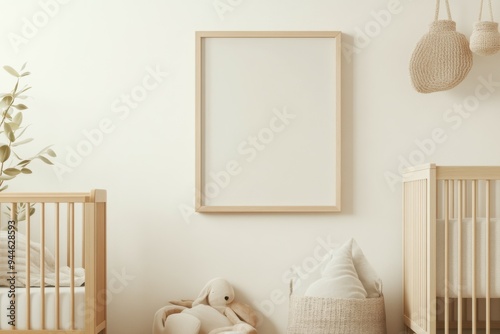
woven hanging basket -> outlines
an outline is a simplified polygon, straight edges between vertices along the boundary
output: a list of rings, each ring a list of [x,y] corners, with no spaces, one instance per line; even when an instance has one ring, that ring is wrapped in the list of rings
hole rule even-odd
[[[481,6],[480,10],[479,19],[474,25],[472,34],[470,38],[470,47],[471,51],[479,55],[484,56],[492,55],[496,53],[500,50],[500,34],[498,30],[498,23],[494,22],[493,15],[491,0],[489,0],[489,5],[490,17],[491,21],[481,21],[482,14],[483,0],[481,0]]]
[[[317,297],[304,297],[291,295],[290,300],[288,320],[287,334],[387,334],[386,325],[385,305],[383,296],[378,298],[354,299],[321,298]]]
[[[438,20],[439,6],[439,0],[437,2],[435,21],[431,23],[429,32],[421,38],[412,54],[410,61],[410,75],[413,86],[419,93],[427,93],[448,90],[456,86],[463,81],[469,72],[472,66],[472,54],[466,37],[462,34],[456,31],[456,23],[451,18],[448,1],[446,0],[448,12],[448,20]]]

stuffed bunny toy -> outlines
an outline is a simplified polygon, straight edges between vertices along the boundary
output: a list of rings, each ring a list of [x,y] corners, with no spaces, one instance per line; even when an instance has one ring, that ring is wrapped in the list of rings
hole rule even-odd
[[[230,283],[224,279],[220,278],[214,278],[207,283],[194,301],[190,300],[170,301],[171,305],[166,306],[156,312],[154,319],[153,330],[153,334],[257,334],[255,327],[257,323],[257,318],[256,314],[248,305],[234,301],[234,290]]]

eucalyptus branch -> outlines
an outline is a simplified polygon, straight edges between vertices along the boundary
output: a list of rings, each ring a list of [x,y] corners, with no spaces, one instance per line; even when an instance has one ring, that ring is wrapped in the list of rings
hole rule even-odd
[[[3,125],[5,121],[5,120],[7,117],[10,110],[14,104],[16,98],[17,88],[19,84],[19,78],[17,78],[16,84],[11,94],[10,95],[6,94],[4,97],[4,99],[6,98],[10,98],[10,102],[9,104],[3,113],[1,122],[0,123],[0,129]]]
[[[0,134],[3,133],[7,140],[7,144],[0,143],[0,192],[6,189],[9,185],[4,185],[5,181],[10,181],[20,174],[32,174],[32,170],[26,167],[36,158],[47,164],[53,164],[50,159],[57,155],[49,146],[44,148],[31,158],[22,158],[14,151],[20,146],[32,142],[32,138],[20,140],[28,126],[21,126],[23,121],[23,112],[29,108],[24,104],[15,102],[19,99],[23,99],[26,97],[22,94],[31,88],[27,86],[19,89],[21,78],[27,76],[31,73],[24,70],[26,64],[24,64],[19,72],[9,66],[3,66],[5,71],[16,78],[15,84],[11,92],[0,95],[0,107],[3,108],[0,123]]]

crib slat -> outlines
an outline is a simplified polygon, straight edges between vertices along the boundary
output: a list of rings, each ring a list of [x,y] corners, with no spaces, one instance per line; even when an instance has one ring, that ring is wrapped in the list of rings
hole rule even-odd
[[[491,202],[490,191],[491,181],[486,179],[486,297],[486,334],[491,334],[491,320],[490,313],[491,315],[490,304],[490,263],[491,259],[490,252],[490,206]],[[495,189],[498,187],[494,187]]]
[[[424,222],[426,222],[423,237],[424,238],[428,254],[426,260],[427,264],[425,273],[427,278],[426,290],[428,290],[427,295],[426,304],[435,304],[437,300],[436,289],[436,278],[434,274],[436,271],[436,231],[437,233],[436,224],[436,218],[437,186],[434,172],[430,172],[429,179],[424,182],[423,194],[426,199],[424,205],[426,214]],[[428,316],[428,329],[430,333],[433,333],[437,325],[437,315],[435,312],[431,312]]]
[[[40,237],[41,241],[40,252],[41,253],[40,260],[40,285],[41,299],[42,329],[46,329],[45,318],[46,313],[45,306],[45,203],[41,203],[41,214]]]
[[[26,216],[26,275],[27,280],[26,289],[26,311],[27,315],[26,319],[27,323],[26,325],[28,330],[31,329],[31,306],[30,289],[31,283],[30,285],[31,279],[31,249],[30,245],[31,241],[31,216],[29,212],[31,204],[28,202],[26,205],[28,209],[28,212]]]
[[[457,209],[458,231],[458,270],[458,295],[457,299],[458,305],[458,334],[462,334],[462,326],[463,320],[462,318],[463,314],[462,305],[463,307],[462,298],[462,291],[461,287],[462,283],[462,268],[460,259],[462,259],[462,251],[461,247],[462,243],[462,208],[463,186],[463,181],[459,179],[458,183],[457,196],[458,196],[457,201],[457,205],[458,205]]]
[[[82,259],[82,268],[85,268],[85,226],[83,222],[85,222],[85,211],[82,207],[82,232],[81,230],[82,236],[82,251],[81,255]]]
[[[97,302],[96,297],[97,282],[93,278],[97,276],[96,265],[96,252],[98,248],[95,245],[91,240],[96,239],[96,225],[93,219],[96,213],[96,206],[85,204],[84,209],[86,212],[86,222],[84,222],[86,235],[87,235],[86,242],[86,263],[87,267],[85,272],[86,276],[85,291],[85,328],[95,328],[97,324],[97,318],[93,316],[96,310],[101,307]]]
[[[66,229],[67,233],[66,240],[66,266],[70,267],[70,260],[69,256],[70,252],[70,241],[71,235],[70,226],[71,214],[70,209],[70,205],[71,204],[67,203],[67,212]]]
[[[18,227],[17,220],[17,203],[11,203],[11,211],[10,220],[14,222]],[[10,274],[16,276],[15,261],[15,252],[14,254],[14,261],[12,266],[10,265],[7,266],[8,270]],[[11,296],[13,297],[10,297],[10,301],[15,303],[15,296]],[[9,250],[9,240],[7,237],[7,245],[6,249]],[[14,321],[14,325],[11,325],[11,327],[14,331],[16,328],[15,323]],[[10,231],[9,227],[10,223],[8,223],[7,231],[8,231],[10,238]],[[7,257],[8,259],[10,254],[7,250]]]
[[[75,244],[74,236],[75,232],[74,223],[75,216],[74,211],[74,202],[69,203],[70,215],[70,237],[69,241],[70,245],[70,251],[69,255],[70,259],[70,293],[71,299],[70,297],[71,309],[71,329],[74,330],[75,328],[75,309],[74,305],[75,301],[74,294],[75,296],[74,275],[74,242]]]
[[[449,189],[450,189],[448,180],[444,180],[444,200],[445,222],[445,227],[444,264],[444,276],[445,282],[449,281],[449,245],[449,223],[450,213],[449,198],[450,194]],[[449,295],[449,287],[447,283],[445,286],[445,334],[449,334],[449,325],[450,317],[449,302],[450,304]]]
[[[464,218],[468,217],[467,212],[468,205],[467,207],[468,200],[467,181],[465,180],[463,180],[463,185],[462,204],[462,218]]]
[[[417,250],[416,255],[414,255],[414,267],[421,271],[421,262],[418,257],[421,253],[420,242],[421,242],[419,230],[420,225],[418,223],[413,225],[413,231],[414,229],[413,235],[415,235],[417,244],[416,248]],[[414,284],[414,291],[413,293],[416,297],[418,305],[421,305],[423,297],[421,287],[422,282],[421,277],[416,277],[418,284]],[[417,204],[417,208],[421,205],[419,193],[419,189],[421,181],[418,181],[416,185],[413,189],[413,197]],[[417,222],[420,222],[420,212],[418,209],[416,213],[416,218]],[[424,323],[421,325],[423,326],[426,324]]]
[[[56,216],[55,219],[55,275],[56,279],[55,286],[55,310],[56,308],[55,317],[56,329],[60,329],[60,240],[59,242],[60,234],[59,230],[60,226],[60,207],[59,203],[55,203],[55,212]]]
[[[449,206],[450,218],[454,218],[455,217],[454,212],[454,183],[456,183],[452,180],[450,180],[449,183],[449,194],[451,197],[449,202]]]
[[[472,192],[471,197],[471,202],[472,228],[471,226],[472,232],[472,273],[471,271],[472,279],[472,333],[477,334],[477,313],[476,290],[476,282],[475,278],[476,274],[476,250],[475,252],[476,244],[476,220],[477,182],[476,180],[472,180],[471,182]]]
[[[424,228],[424,224],[416,224],[417,228],[418,242],[418,254],[426,254],[426,250],[422,248],[422,229]],[[423,190],[422,189],[424,185],[424,180],[419,180],[416,196],[418,200],[418,207],[421,208],[423,204],[422,198],[422,194]],[[423,279],[420,279],[420,284],[419,288],[420,294],[420,300],[419,305],[424,305],[426,298],[426,291],[424,285],[425,283]],[[425,272],[426,262],[424,261],[419,261],[420,269],[423,272]],[[423,210],[418,210],[418,222],[422,222],[423,214]]]

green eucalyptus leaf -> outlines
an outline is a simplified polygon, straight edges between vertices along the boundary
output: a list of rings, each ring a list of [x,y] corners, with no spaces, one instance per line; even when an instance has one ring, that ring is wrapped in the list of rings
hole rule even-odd
[[[26,207],[24,207],[18,210],[19,213],[18,216],[18,221],[24,221],[26,218]],[[35,210],[36,209],[32,206],[30,206],[29,209],[29,215],[32,216],[34,214]]]
[[[22,72],[25,68],[27,64],[27,62],[26,62],[22,65],[21,70]]]
[[[16,147],[27,143],[33,141],[33,138],[29,138],[19,141],[16,142],[11,145],[12,147]]]
[[[3,117],[9,120],[11,120],[12,119],[11,114],[12,109],[10,108],[8,109],[7,109],[5,113],[4,112]]]
[[[50,160],[43,156],[37,156],[37,158],[41,160],[45,163],[50,165],[54,165],[53,164]]]
[[[52,145],[50,145],[45,147],[37,153],[36,156],[38,156],[46,152]]]
[[[19,76],[22,77],[32,74],[28,71],[23,73]]]
[[[5,71],[6,71],[10,74],[16,77],[19,77],[20,76],[18,72],[11,67],[6,65],[6,66],[3,67]]]
[[[10,180],[14,178],[15,176],[4,175],[0,175],[0,180],[4,181],[6,180]]]
[[[57,156],[56,154],[52,149],[48,149],[47,152],[48,155],[52,157],[56,157]]]
[[[10,122],[8,123],[14,133],[17,129],[18,131],[19,125],[17,123],[13,122]]]
[[[0,188],[0,192],[7,189],[8,187],[8,185],[6,185]]]
[[[19,110],[25,110],[29,108],[24,104],[16,104],[18,105],[13,105],[11,106]]]
[[[26,220],[26,213],[27,209],[25,205],[21,206],[20,204],[18,207],[18,215],[17,219],[18,221],[22,221]],[[35,213],[35,209],[34,207],[30,205],[29,210],[28,208],[29,214],[31,216]]]
[[[4,103],[6,105],[10,105],[13,101],[14,99],[12,95],[10,94],[6,95],[2,98],[2,103]]]
[[[8,168],[4,170],[3,173],[10,176],[15,176],[21,173],[21,170],[20,170],[16,168]]]
[[[22,168],[21,171],[21,173],[26,174],[32,174],[32,171],[30,169],[26,168]]]
[[[17,221],[24,221],[26,218],[25,210],[23,209],[18,209]]]
[[[17,165],[23,167],[24,167],[30,163],[32,161],[30,160],[26,160],[28,159],[20,161]]]
[[[5,122],[4,125],[4,129],[6,137],[12,142],[16,141],[15,140],[15,137],[11,127],[10,124]]]
[[[0,148],[0,162],[3,163],[10,157],[11,148],[7,145],[1,145]]]
[[[20,112],[16,114],[13,118],[13,122],[17,124],[18,126],[18,128],[21,124],[23,119],[23,114]]]

